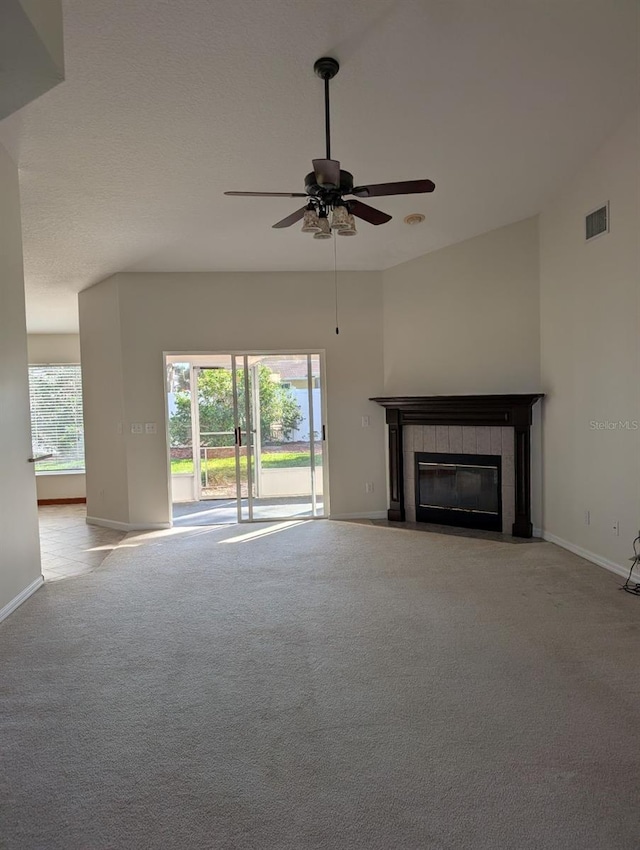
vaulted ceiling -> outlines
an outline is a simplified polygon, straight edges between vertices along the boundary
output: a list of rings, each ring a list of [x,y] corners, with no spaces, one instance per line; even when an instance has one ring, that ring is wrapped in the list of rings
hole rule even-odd
[[[393,221],[377,229],[363,222],[358,237],[337,241],[339,266],[348,269],[381,269],[537,213],[624,116],[638,96],[638,1],[630,0],[324,0],[321,4],[295,0],[126,0],[65,0],[66,82],[0,123],[0,139],[20,165],[28,318],[31,332],[72,331],[77,327],[76,292],[117,271],[326,270],[333,265],[333,246],[292,229],[272,230],[271,224],[296,208],[296,199],[240,199],[223,197],[224,190],[301,191],[312,158],[324,156],[323,89],[312,69],[315,58],[327,54],[339,59],[342,69],[332,84],[333,154],[362,183],[431,177],[437,185],[433,195],[379,198],[375,205],[394,215]],[[413,211],[426,214],[423,225],[407,227],[402,218]]]

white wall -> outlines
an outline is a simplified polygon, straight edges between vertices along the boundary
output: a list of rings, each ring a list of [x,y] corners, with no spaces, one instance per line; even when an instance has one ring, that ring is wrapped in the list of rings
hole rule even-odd
[[[640,528],[640,430],[611,429],[595,430],[591,422],[640,422],[640,171],[640,116],[636,110],[540,217],[542,382],[547,395],[544,412],[544,526],[547,533],[628,570],[631,543]],[[586,244],[584,237],[584,215],[609,199],[611,232]],[[615,537],[611,527],[617,519],[620,523],[620,535]],[[586,510],[591,511],[591,525],[584,524]]]
[[[36,488],[38,501],[62,501],[71,499],[75,500],[84,499],[86,495],[86,478],[85,473],[68,472],[62,471],[58,473],[36,473]]]
[[[4,449],[0,481],[0,616],[7,613],[26,591],[35,587],[41,580],[40,557],[34,468],[27,460],[31,455],[31,435],[28,390],[27,357],[20,204],[17,169],[4,148],[0,146],[0,439]]]
[[[0,53],[2,57],[2,84],[0,88],[0,119],[12,114],[56,85],[64,79],[63,26],[61,0],[3,0],[0,4]]]
[[[47,50],[58,72],[59,79],[64,79],[64,52],[62,6],[61,0],[19,0],[20,4]]]
[[[80,294],[80,326],[85,404],[88,516],[146,526],[170,521],[167,448],[164,431],[166,396],[163,352],[326,350],[330,492],[332,516],[378,513],[386,510],[383,410],[367,399],[382,393],[382,313],[381,274],[373,272],[340,273],[340,335],[335,334],[333,276],[320,273],[287,273],[119,274]],[[108,387],[111,393],[122,392],[122,407],[90,394],[93,386]],[[131,422],[158,422],[158,436],[130,434]],[[115,440],[119,445],[116,461],[104,466],[104,445]],[[368,414],[372,426],[363,430],[360,419]],[[374,493],[365,493],[365,481],[374,483]],[[124,422],[123,435],[117,435],[118,421]],[[124,452],[124,467],[120,465],[119,452]],[[125,488],[126,498],[116,496]]]
[[[79,308],[83,396],[83,412],[85,431],[85,452],[87,515],[108,519],[112,522],[127,525],[129,520],[129,506],[125,439],[118,429],[124,421],[122,348],[118,286],[113,278],[80,293]]]
[[[80,364],[80,340],[78,334],[31,334],[27,336],[28,358],[29,365],[68,364]],[[86,494],[85,473],[63,472],[50,473],[38,472],[36,476],[37,500],[52,500],[76,498],[84,498]]]
[[[27,338],[29,365],[68,364],[80,364],[80,339],[78,334],[29,334]]]
[[[384,309],[384,386],[386,395],[475,394],[486,393],[520,393],[539,390],[539,279],[537,219],[531,218],[434,252],[387,270],[383,275]]]

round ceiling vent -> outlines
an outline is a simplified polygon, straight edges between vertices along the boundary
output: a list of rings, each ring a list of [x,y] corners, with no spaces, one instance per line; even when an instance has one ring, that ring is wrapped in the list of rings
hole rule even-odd
[[[404,219],[405,224],[413,225],[421,223],[425,220],[425,215],[420,213],[415,213],[407,215]]]

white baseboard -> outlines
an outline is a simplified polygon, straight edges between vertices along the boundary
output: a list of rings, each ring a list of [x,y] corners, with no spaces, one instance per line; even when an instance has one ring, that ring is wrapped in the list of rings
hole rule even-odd
[[[543,530],[539,528],[534,527],[533,530],[533,537],[539,538],[543,538]]]
[[[372,511],[370,512],[347,513],[343,514],[331,514],[329,519],[334,520],[364,519],[387,519],[387,511]]]
[[[147,531],[162,530],[171,528],[171,523],[144,523],[146,524],[127,523],[100,518],[86,516],[86,523],[89,524],[112,529],[126,532],[135,531]]]
[[[621,577],[627,578],[629,572],[629,567],[625,567],[612,561],[574,544],[544,530],[541,535],[545,541],[551,542]]]
[[[0,611],[0,622],[10,615],[14,611],[28,598],[33,594],[44,584],[44,580],[42,576],[40,576],[18,594],[15,598],[5,605]]]

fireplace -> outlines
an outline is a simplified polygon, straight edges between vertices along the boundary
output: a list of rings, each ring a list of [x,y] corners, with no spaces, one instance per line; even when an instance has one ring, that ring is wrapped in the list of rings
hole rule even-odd
[[[449,396],[410,396],[378,397],[370,399],[385,407],[388,430],[389,496],[388,519],[392,521],[417,521],[419,504],[416,469],[414,454],[423,452],[465,455],[467,466],[471,455],[500,456],[499,473],[502,482],[499,489],[501,524],[496,521],[495,527],[504,533],[526,538],[532,537],[531,507],[530,432],[532,421],[532,407],[544,394],[535,393],[512,395]],[[447,506],[457,515],[457,504]],[[431,505],[435,511],[440,507]]]
[[[498,455],[485,455],[415,452],[415,508],[417,521],[502,532],[502,458]]]

